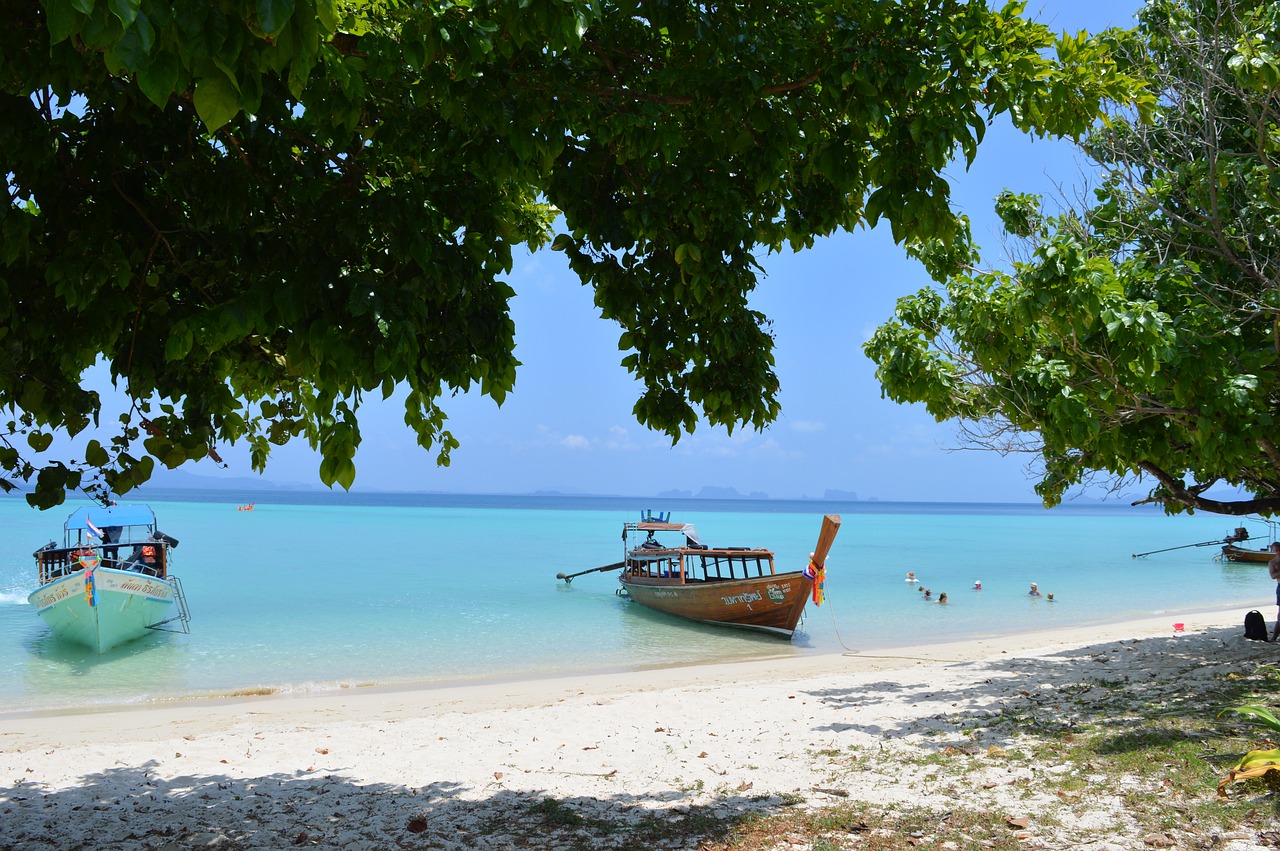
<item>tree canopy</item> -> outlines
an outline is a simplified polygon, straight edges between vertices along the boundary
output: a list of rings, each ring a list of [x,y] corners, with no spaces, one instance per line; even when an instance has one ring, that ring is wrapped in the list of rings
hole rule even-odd
[[[1137,32],[1127,46],[1134,71],[1158,98],[1150,121],[1120,109],[1082,145],[1101,175],[1089,204],[1068,205],[1063,213],[1045,216],[1039,199],[1006,192],[996,206],[1017,251],[1008,269],[981,272],[975,251],[968,270],[949,279],[945,296],[931,289],[899,301],[897,313],[865,346],[887,395],[898,401],[923,402],[938,419],[960,418],[970,442],[990,449],[1038,451],[1044,469],[1037,490],[1047,505],[1098,474],[1118,488],[1137,477],[1151,485],[1147,499],[1171,513],[1197,509],[1234,515],[1280,512],[1280,189],[1280,6],[1259,0],[1153,0],[1144,7]],[[1212,498],[1206,491],[1218,483],[1233,486],[1238,497]]]
[[[574,0],[45,0],[13,4],[0,40],[0,152],[10,200],[0,211],[0,406],[12,416],[0,426],[0,488],[32,481],[34,505],[58,505],[68,488],[120,494],[147,480],[155,467],[218,456],[218,446],[246,440],[254,469],[264,469],[271,447],[302,438],[320,451],[322,482],[352,485],[362,396],[407,387],[405,422],[444,465],[455,447],[441,400],[473,388],[501,403],[517,379],[507,275],[518,247],[563,250],[605,319],[619,323],[622,362],[642,383],[637,420],[676,439],[699,423],[763,428],[779,413],[768,320],[747,306],[762,252],[804,248],[833,231],[886,221],[897,240],[952,242],[963,226],[951,212],[943,169],[957,155],[971,160],[991,117],[1004,112],[1029,133],[1080,134],[1104,102],[1131,98],[1135,85],[1109,38],[1062,37],[1023,17],[1023,6],[949,0],[699,3]],[[101,399],[81,383],[86,369],[102,361],[132,405],[116,424],[100,423]],[[83,458],[46,458],[54,433],[79,434],[93,427]]]

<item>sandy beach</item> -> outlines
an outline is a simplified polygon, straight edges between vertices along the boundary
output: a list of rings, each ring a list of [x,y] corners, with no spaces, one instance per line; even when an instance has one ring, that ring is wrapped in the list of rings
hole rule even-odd
[[[963,642],[750,663],[419,690],[356,689],[310,696],[267,696],[90,712],[11,716],[0,721],[0,847],[7,848],[494,848],[646,847],[616,828],[583,845],[582,822],[621,824],[697,812],[722,817],[857,800],[881,806],[965,807],[1007,813],[1026,847],[1150,848],[1117,806],[1065,799],[1039,789],[1035,780],[1068,767],[1003,760],[1000,755],[1025,744],[1014,718],[1023,710],[1069,720],[1074,713],[1105,713],[1113,688],[1140,691],[1144,700],[1246,674],[1280,655],[1276,645],[1243,640],[1240,610],[1180,616],[1186,631],[1175,634],[1170,618]],[[951,752],[971,755],[963,773],[942,778],[918,766],[922,758]],[[1256,830],[1221,836],[1220,848],[1257,848]],[[685,847],[652,839],[649,847]]]

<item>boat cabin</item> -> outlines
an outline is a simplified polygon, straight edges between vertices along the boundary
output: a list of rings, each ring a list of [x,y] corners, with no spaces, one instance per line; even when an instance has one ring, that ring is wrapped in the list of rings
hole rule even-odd
[[[100,567],[135,572],[164,579],[168,576],[169,547],[177,547],[179,541],[157,530],[154,512],[145,505],[111,506],[93,506],[76,509],[64,524],[64,538],[61,546],[52,541],[33,553],[38,565],[40,583],[44,584],[60,577],[83,569]]]
[[[713,548],[701,543],[694,525],[671,522],[668,515],[645,512],[639,521],[624,523],[623,537],[625,553],[624,575],[629,578],[671,582],[675,584],[704,583],[761,577],[774,575],[774,552],[765,549],[742,547],[727,547]],[[683,537],[683,543],[665,543],[657,537],[665,532],[669,540],[677,533]],[[645,536],[639,544],[628,546],[627,541],[630,534]]]

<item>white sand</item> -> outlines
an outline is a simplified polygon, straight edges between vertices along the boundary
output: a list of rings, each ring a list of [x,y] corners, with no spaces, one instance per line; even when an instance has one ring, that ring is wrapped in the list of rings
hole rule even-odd
[[[1033,767],[987,755],[988,747],[1016,748],[1016,732],[985,728],[993,712],[1021,709],[1068,718],[1077,707],[1105,707],[1110,685],[1125,681],[1158,697],[1165,684],[1200,682],[1208,689],[1223,673],[1248,672],[1280,655],[1278,646],[1243,640],[1240,611],[1179,616],[1187,632],[1175,636],[1168,616],[1110,626],[855,654],[442,689],[345,692],[0,719],[0,848],[345,848],[574,848],[573,833],[556,829],[538,803],[552,797],[580,816],[626,822],[707,805],[715,813],[772,812],[801,797],[811,806],[844,800],[988,810],[1029,818],[1027,842],[1048,834],[1035,814],[1054,811],[1056,847],[1143,848],[1107,808],[1077,809],[1036,787]],[[973,766],[959,783],[904,762],[957,748],[972,756]],[[1226,837],[1218,848],[1253,848],[1249,833]],[[595,847],[628,847],[617,833],[597,836]]]

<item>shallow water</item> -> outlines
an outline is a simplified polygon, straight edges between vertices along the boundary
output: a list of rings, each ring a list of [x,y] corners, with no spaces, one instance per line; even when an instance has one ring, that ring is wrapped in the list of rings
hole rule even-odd
[[[57,537],[74,503],[39,514],[14,497],[0,498],[0,711],[139,702],[260,690],[324,690],[364,684],[400,684],[525,677],[749,659],[898,646],[938,637],[965,638],[1166,615],[1223,607],[1259,608],[1271,619],[1275,593],[1264,566],[1215,562],[1216,547],[1192,547],[1134,560],[1132,553],[1222,538],[1241,523],[1264,535],[1262,524],[1206,515],[1170,518],[1153,511],[1111,506],[1044,510],[1036,506],[680,500],[419,495],[235,494],[173,493],[149,497],[163,531],[181,540],[171,569],[182,578],[192,612],[191,634],[153,634],[100,657],[55,639],[26,602],[34,572],[32,550]],[[828,605],[810,609],[794,641],[688,623],[647,611],[616,596],[615,572],[584,575],[567,586],[554,576],[617,561],[622,554],[621,526],[644,508],[671,510],[712,545],[761,546],[776,550],[779,570],[803,568],[825,511],[843,515],[843,525],[828,560]],[[903,577],[908,569],[952,603],[929,606]],[[1032,581],[1057,599],[1027,597]],[[252,500],[257,509],[239,513],[234,506]]]

